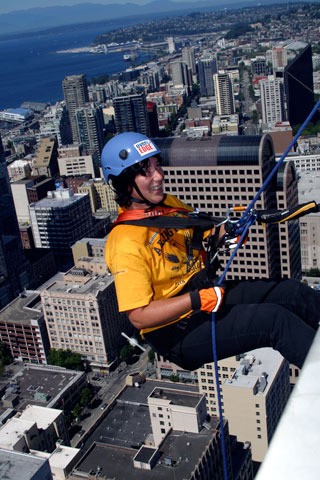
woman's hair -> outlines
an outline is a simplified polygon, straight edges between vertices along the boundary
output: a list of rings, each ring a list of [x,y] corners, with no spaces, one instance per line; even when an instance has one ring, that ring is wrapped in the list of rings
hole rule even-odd
[[[120,207],[130,207],[132,203],[132,192],[134,185],[134,180],[138,174],[146,176],[146,170],[148,166],[149,162],[149,158],[148,158],[129,167],[123,171],[120,175],[116,176],[110,175],[111,184],[113,189],[115,193],[115,200]],[[161,162],[162,160],[159,154],[155,157]]]

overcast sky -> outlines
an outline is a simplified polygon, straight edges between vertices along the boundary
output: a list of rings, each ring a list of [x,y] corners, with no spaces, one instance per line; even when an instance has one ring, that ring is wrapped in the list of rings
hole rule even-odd
[[[104,4],[106,5],[112,3],[133,3],[141,5],[152,2],[149,0],[10,0],[8,1],[4,0],[0,0],[0,13],[6,13],[17,10],[23,10],[35,7],[46,7],[50,6],[73,5],[81,3],[89,3]],[[178,3],[181,2],[192,1],[190,0],[170,0]]]

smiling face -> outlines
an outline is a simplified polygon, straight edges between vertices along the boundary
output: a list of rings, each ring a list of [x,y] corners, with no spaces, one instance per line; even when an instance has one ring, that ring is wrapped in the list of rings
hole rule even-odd
[[[135,178],[135,183],[141,194],[141,196],[135,187],[132,192],[132,197],[138,198],[149,202],[153,204],[159,204],[163,199],[164,195],[163,186],[164,174],[161,165],[161,163],[157,157],[150,157],[149,159],[141,163],[141,168]],[[133,200],[132,208],[148,208],[151,207],[147,204],[135,203]]]

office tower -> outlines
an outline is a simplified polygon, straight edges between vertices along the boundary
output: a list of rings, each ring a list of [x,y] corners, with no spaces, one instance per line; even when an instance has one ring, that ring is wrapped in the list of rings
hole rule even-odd
[[[1,136],[0,137],[0,309],[8,303],[20,293],[24,288],[28,286],[30,279],[30,272],[29,265],[24,255],[21,242],[19,229],[12,196],[8,175]]]
[[[301,244],[301,259],[303,272],[307,272],[312,269],[320,269],[320,217],[319,213],[313,213],[303,217],[299,220],[300,224]],[[305,203],[315,200],[319,201],[320,181],[320,175],[314,171],[300,171],[298,187],[299,191],[299,203]]]
[[[259,82],[261,98],[262,118],[263,124],[269,127],[274,127],[277,122],[281,122],[285,120],[284,83],[283,85],[283,80],[272,75],[269,75],[267,79],[263,79]]]
[[[27,160],[23,160],[19,159],[14,161],[8,165],[8,173],[10,181],[10,183],[27,178],[31,176],[32,169],[31,168],[31,162]]]
[[[71,247],[76,241],[84,236],[90,236],[93,230],[93,219],[91,210],[89,197],[87,195],[75,194],[69,189],[60,189],[55,191],[49,192],[47,197],[35,203],[29,204],[30,218],[36,248],[50,248],[61,254],[71,253]]]
[[[231,115],[235,113],[235,109],[233,89],[232,81],[227,73],[217,73],[213,75],[215,95],[216,99],[216,107],[218,115]]]
[[[94,177],[99,176],[98,156],[94,156],[91,154],[86,154],[78,152],[78,153],[74,155],[71,151],[69,156],[59,157],[58,160],[59,170],[61,177],[66,176],[68,177],[73,176],[77,176],[77,177],[86,175],[90,177]],[[77,194],[76,190],[73,191]]]
[[[75,115],[76,109],[84,106],[89,100],[87,84],[85,75],[74,75],[65,77],[62,83],[62,87],[67,110],[69,115],[70,122],[73,142],[79,142]]]
[[[56,136],[59,146],[71,144],[72,142],[72,137],[69,117],[66,106],[58,103],[54,106],[51,106],[47,112],[40,118],[39,123],[40,131],[39,138],[44,137],[49,137]]]
[[[284,69],[284,80],[287,109],[287,116],[291,126],[293,127],[303,123],[313,109],[314,105],[313,78],[312,53],[311,45],[307,45]],[[312,120],[315,124],[319,117],[317,113]]]
[[[78,189],[78,193],[84,194],[88,194],[90,199],[91,208],[94,213],[101,209],[105,211],[112,212],[118,212],[118,207],[114,199],[115,194],[110,185],[105,183],[104,179],[100,178],[96,178],[94,179],[90,179],[82,183],[82,184]]]
[[[119,354],[121,348],[124,344],[124,340],[121,334],[122,331],[130,335],[133,329],[127,319],[126,315],[119,313],[116,298],[113,278],[109,273],[98,276],[80,268],[75,267],[64,275],[62,279],[54,282],[46,289],[41,292],[41,298],[48,330],[51,348],[60,349],[70,349],[74,352],[80,353],[92,368],[107,372],[111,369]],[[61,309],[56,307],[61,305]]]
[[[90,154],[100,159],[100,155],[104,144],[104,124],[102,108],[101,107],[88,106],[76,109],[75,113],[78,135],[78,141],[83,147],[87,154]]]
[[[0,341],[8,347],[13,358],[32,363],[47,363],[47,355],[49,351],[49,343],[47,330],[41,306],[40,298],[38,294],[33,294],[28,296],[18,297],[0,312]]]
[[[196,75],[196,69],[195,52],[195,48],[193,47],[184,47],[182,50],[182,61],[186,64],[188,68],[191,72],[192,76]]]
[[[301,247],[300,236],[299,219],[279,224],[281,276],[289,278],[301,278]],[[292,161],[286,161],[280,168],[278,172],[276,193],[277,201],[277,206],[281,211],[299,204],[298,191],[298,185],[299,179]]]
[[[35,157],[32,161],[32,171],[33,175],[38,176],[44,175],[48,177],[54,177],[59,174],[58,163],[58,143],[56,137],[49,137],[41,138],[39,144],[37,148]]]
[[[258,57],[251,60],[251,71],[254,76],[256,76],[267,75],[268,69],[266,61],[267,60],[263,57]]]
[[[217,71],[217,65],[216,58],[210,55],[205,55],[199,59],[197,66],[198,66],[198,75],[200,87],[200,92],[202,96],[214,96],[214,87],[213,76]]]
[[[290,394],[289,369],[288,364],[279,353],[268,347],[251,351],[238,356],[232,357],[219,361],[219,379],[223,416],[228,420],[230,434],[235,435],[239,441],[250,441],[253,460],[259,462],[263,460],[274,432],[282,414]],[[218,415],[217,388],[213,362],[205,365],[198,370],[199,392],[206,395],[208,412],[212,415]]]
[[[147,112],[146,99],[144,94],[135,94],[126,96],[116,97],[113,99],[113,103],[115,114],[115,124],[117,133],[129,131],[139,132],[148,136],[150,131]]]
[[[273,72],[277,70],[282,69],[283,70],[286,66],[288,62],[287,49],[283,47],[273,47],[271,53]]]
[[[170,66],[172,81],[174,87],[179,87],[184,86],[191,87],[192,81],[191,75],[189,74],[190,70],[188,70],[187,65],[180,59],[172,62],[170,62]]]
[[[106,245],[106,238],[83,238],[76,242],[72,247],[72,251],[74,263],[76,267],[81,268],[92,273],[100,275],[106,274],[110,273],[106,264],[104,257]]]
[[[174,37],[169,37],[166,39],[168,46],[168,50],[169,54],[171,54],[175,52],[176,48],[175,41],[174,42]]]
[[[147,110],[149,123],[150,129],[150,135],[153,137],[157,137],[159,134],[159,125],[158,118],[157,105],[155,102],[147,101]]]
[[[275,165],[275,160],[272,141],[268,135],[258,136],[216,136],[200,139],[174,138],[156,139],[157,144],[161,150],[166,172],[165,182],[167,191],[176,195],[187,203],[216,216],[225,217],[229,208],[235,205],[248,205]],[[228,272],[228,278],[259,278],[284,276],[299,279],[302,273],[297,264],[292,264],[291,259],[299,256],[300,245],[296,243],[296,237],[292,238],[288,222],[281,225],[286,227],[290,249],[285,241],[285,248],[280,241],[278,225],[269,225],[265,228],[256,224],[251,227],[248,242],[239,251],[234,259]],[[277,197],[281,192],[285,199],[288,186],[294,190],[296,183],[292,181],[292,172],[286,169],[274,177],[255,205],[256,209],[270,209],[277,208]],[[286,200],[288,207],[296,206],[293,191]],[[285,265],[281,265],[280,251],[290,259]],[[230,256],[221,255],[222,264],[225,265]]]

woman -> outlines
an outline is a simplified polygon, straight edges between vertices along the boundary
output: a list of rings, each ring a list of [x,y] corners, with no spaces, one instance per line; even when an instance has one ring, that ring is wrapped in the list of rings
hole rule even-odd
[[[137,225],[137,219],[159,216],[185,217],[192,209],[175,197],[164,193],[164,179],[159,148],[146,136],[131,131],[116,136],[106,144],[102,153],[102,167],[106,180],[112,184],[119,207],[119,218],[109,236],[106,247],[106,261],[115,281],[119,310],[127,313],[129,320],[141,333],[156,352],[185,369],[193,370],[213,360],[211,330],[211,312],[216,312],[216,337],[218,358],[224,358],[257,348],[270,346],[279,351],[289,362],[301,367],[313,340],[319,322],[320,294],[301,283],[288,279],[280,281],[266,280],[238,281],[227,281],[224,288],[211,285],[204,274],[203,252],[193,243],[194,228],[162,228],[155,226]],[[203,238],[210,236],[214,232],[206,231]]]

